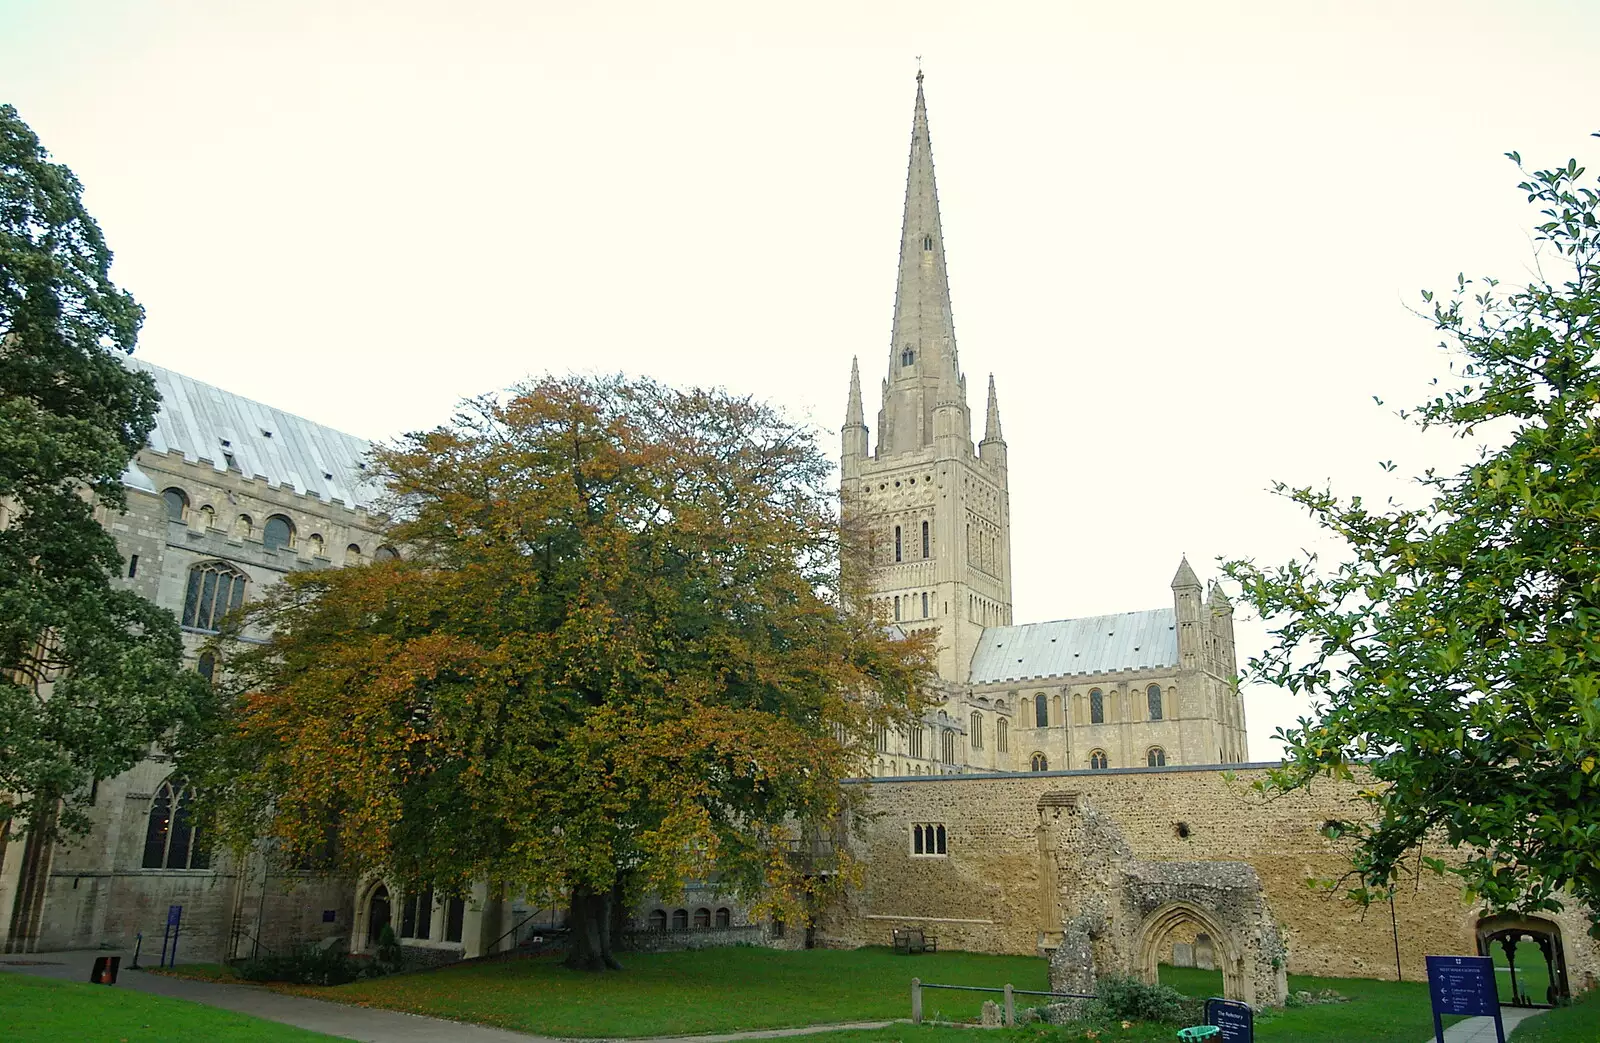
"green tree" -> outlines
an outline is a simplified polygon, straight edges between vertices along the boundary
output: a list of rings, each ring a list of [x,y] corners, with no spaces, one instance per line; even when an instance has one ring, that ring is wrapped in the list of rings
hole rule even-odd
[[[80,830],[87,825],[79,806],[92,780],[126,771],[169,727],[195,710],[204,693],[196,678],[182,674],[179,630],[172,614],[109,582],[123,565],[116,546],[95,513],[126,508],[120,477],[152,427],[159,398],[149,377],[129,371],[115,356],[132,351],[142,319],[140,306],[110,281],[111,252],[81,201],[81,186],[69,169],[53,162],[12,106],[0,106],[0,821],[10,817],[14,829]]]
[[[187,756],[195,776],[207,780],[218,834],[238,847],[268,837],[293,859],[337,850],[340,868],[455,892],[474,879],[571,905],[574,967],[615,967],[611,938],[625,902],[645,890],[674,893],[686,878],[709,877],[794,919],[848,878],[848,851],[827,841],[860,792],[837,783],[871,757],[876,729],[912,721],[931,667],[928,638],[899,639],[877,619],[845,611],[829,463],[811,436],[759,403],[715,392],[677,391],[646,381],[546,378],[504,398],[470,403],[450,425],[375,451],[375,462],[393,494],[391,541],[408,549],[400,561],[292,575],[254,610],[272,642],[233,660],[239,690],[218,733]]]
[[[1542,214],[1535,231],[1540,255],[1536,276],[1517,288],[1461,278],[1450,295],[1423,294],[1453,364],[1433,397],[1402,417],[1488,443],[1461,469],[1420,475],[1421,502],[1414,508],[1341,497],[1326,489],[1278,487],[1344,546],[1340,562],[1326,566],[1313,555],[1272,568],[1231,561],[1226,570],[1272,627],[1273,645],[1249,662],[1249,677],[1311,697],[1314,715],[1279,733],[1290,759],[1268,778],[1267,789],[1303,788],[1322,776],[1351,777],[1354,761],[1367,760],[1369,821],[1341,823],[1337,831],[1355,841],[1351,896],[1366,902],[1386,892],[1428,839],[1459,845],[1462,860],[1421,860],[1433,871],[1458,873],[1469,891],[1497,908],[1553,909],[1569,894],[1600,911],[1600,581],[1600,239],[1596,190],[1582,186],[1579,164],[1530,172],[1511,154],[1525,178],[1520,187]]]

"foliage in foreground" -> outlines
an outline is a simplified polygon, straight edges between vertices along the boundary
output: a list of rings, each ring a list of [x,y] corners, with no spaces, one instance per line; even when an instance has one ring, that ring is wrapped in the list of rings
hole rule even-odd
[[[66,166],[55,164],[12,105],[0,105],[0,822],[9,819],[11,831],[83,832],[89,827],[83,809],[93,780],[115,776],[132,766],[167,729],[202,712],[208,696],[198,676],[183,670],[177,619],[137,594],[111,585],[123,565],[115,542],[96,512],[126,509],[121,476],[153,426],[159,400],[153,382],[116,358],[134,349],[144,312],[110,277],[111,251],[81,200],[82,186]]]
[[[1600,308],[1600,193],[1579,184],[1585,171],[1575,163],[1527,174],[1520,187],[1539,209],[1540,268],[1526,285],[1507,291],[1492,279],[1461,282],[1447,299],[1425,294],[1437,329],[1459,361],[1434,398],[1408,413],[1420,426],[1488,440],[1473,463],[1449,475],[1429,471],[1416,480],[1428,499],[1420,507],[1382,506],[1320,488],[1280,489],[1344,546],[1344,561],[1325,568],[1314,555],[1273,568],[1235,560],[1226,569],[1251,605],[1271,622],[1274,645],[1249,662],[1248,677],[1311,697],[1315,714],[1279,735],[1291,760],[1269,776],[1266,787],[1288,791],[1325,776],[1350,778],[1352,762],[1370,758],[1369,814],[1329,830],[1353,841],[1354,898],[1365,903],[1385,894],[1426,839],[1441,838],[1461,849],[1462,862],[1421,861],[1433,870],[1454,872],[1490,906],[1534,911],[1557,908],[1567,888],[1600,916],[1600,773]]]
[[[846,612],[829,464],[811,434],[750,399],[617,378],[542,379],[502,399],[467,403],[452,424],[376,451],[374,463],[394,496],[390,541],[407,548],[403,561],[291,575],[253,610],[271,643],[232,662],[242,688],[216,738],[188,749],[187,762],[213,795],[221,835],[239,846],[269,836],[294,860],[337,854],[339,867],[452,891],[477,878],[572,905],[574,965],[595,969],[616,963],[610,953],[612,912],[642,890],[673,893],[685,878],[719,875],[722,887],[778,907],[793,923],[851,877],[844,845],[795,850],[795,843],[828,836],[861,794],[837,784],[871,757],[874,732],[915,719],[931,664],[927,638],[900,639],[872,617]]]
[[[243,961],[237,968],[237,977],[248,981],[273,982],[321,986],[336,986],[386,974],[398,968],[398,959],[393,962],[353,955],[335,946],[322,946],[310,943],[300,943],[281,953],[268,953]]]

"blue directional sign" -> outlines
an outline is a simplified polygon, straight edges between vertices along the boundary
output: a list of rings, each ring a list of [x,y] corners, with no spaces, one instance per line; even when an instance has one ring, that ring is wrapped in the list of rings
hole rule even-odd
[[[1499,1043],[1505,1042],[1493,962],[1488,956],[1430,956],[1426,960],[1437,1043],[1443,1043],[1442,1015],[1493,1016]]]
[[[1254,1043],[1253,1026],[1253,1010],[1248,1004],[1238,1001],[1211,997],[1206,1004],[1206,1022],[1219,1028],[1217,1039],[1222,1043]]]
[[[181,920],[182,905],[170,905],[169,907],[166,924],[170,927],[175,927],[179,925]]]

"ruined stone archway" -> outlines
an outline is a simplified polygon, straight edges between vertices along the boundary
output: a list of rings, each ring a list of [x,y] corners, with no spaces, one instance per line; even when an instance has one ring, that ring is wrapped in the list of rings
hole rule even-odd
[[[1223,991],[1226,998],[1239,999],[1256,1006],[1257,999],[1255,983],[1244,972],[1245,964],[1242,949],[1232,934],[1207,911],[1187,901],[1171,901],[1155,910],[1144,919],[1135,940],[1135,970],[1147,983],[1159,983],[1159,963],[1169,937],[1184,924],[1193,924],[1210,938],[1215,961],[1223,975]]]

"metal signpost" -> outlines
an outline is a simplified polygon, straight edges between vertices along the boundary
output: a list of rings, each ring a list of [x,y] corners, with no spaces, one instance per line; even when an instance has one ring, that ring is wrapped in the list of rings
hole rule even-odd
[[[1493,961],[1488,956],[1430,956],[1425,957],[1426,962],[1436,1039],[1436,1043],[1444,1043],[1442,1015],[1493,1016],[1498,1043],[1505,1043]]]
[[[181,921],[182,905],[170,905],[169,907],[163,939],[161,956],[159,966],[164,967],[175,966],[177,946]],[[171,951],[169,958],[168,951],[168,943],[170,939]]]
[[[1220,1031],[1216,1038],[1223,1043],[1254,1043],[1253,1028],[1253,1009],[1244,1002],[1211,997],[1206,1003],[1205,1018],[1207,1023],[1218,1027]]]

